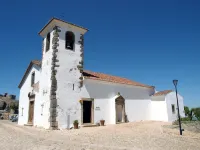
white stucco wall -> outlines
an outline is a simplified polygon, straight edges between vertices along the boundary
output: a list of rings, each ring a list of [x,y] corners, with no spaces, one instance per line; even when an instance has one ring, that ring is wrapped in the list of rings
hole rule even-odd
[[[47,129],[49,128],[49,120],[48,122],[49,117],[50,99],[50,88],[51,84],[50,79],[51,75],[51,71],[52,51],[52,39],[53,35],[52,31],[48,31],[51,33],[50,45],[50,49],[46,53],[46,37],[45,37],[43,42],[44,46],[43,56],[42,63],[42,68],[40,68],[34,64],[30,72],[20,90],[19,103],[19,119],[18,124],[22,125],[28,123],[29,107],[29,101],[28,94],[30,91],[31,93],[33,88],[30,86],[31,82],[31,72],[35,71],[35,82],[36,84],[39,80],[39,92],[35,92],[34,114],[34,116],[33,125],[36,126],[43,127]],[[24,108],[23,112],[23,116],[21,116],[22,112],[22,107]]]
[[[56,80],[57,78],[57,103],[58,105],[57,110],[58,114],[57,118],[58,122],[58,127],[61,128],[67,128],[68,126],[68,113],[70,116],[70,126],[72,126],[74,120],[80,120],[81,113],[80,108],[80,104],[78,101],[81,97],[81,90],[79,87],[79,83],[81,75],[81,74],[77,67],[78,66],[80,61],[81,61],[81,55],[80,57],[81,51],[80,44],[77,42],[80,41],[80,35],[81,33],[73,28],[64,28],[60,27],[61,32],[59,32],[59,46],[56,48],[58,49],[57,56],[59,66],[57,69]],[[70,50],[65,48],[65,35],[67,31],[71,31],[75,34],[75,39],[74,50]],[[74,85],[74,90],[73,88]]]
[[[57,113],[58,129],[73,127],[73,120],[79,120],[79,124],[81,121],[81,105],[78,100],[85,98],[94,98],[94,123],[99,122],[99,120],[104,119],[106,124],[115,124],[116,120],[115,107],[115,101],[118,91],[125,100],[125,110],[127,117],[130,122],[143,120],[170,121],[175,120],[177,115],[172,114],[171,108],[171,104],[176,104],[176,99],[174,91],[166,96],[150,97],[155,92],[154,89],[134,86],[87,79],[84,80],[83,88],[79,88],[81,74],[77,67],[77,66],[81,60],[81,50],[79,42],[81,33],[78,29],[71,26],[65,27],[66,28],[61,27],[61,32],[59,32],[59,41],[58,52],[56,53],[59,67],[56,67],[57,72],[56,76],[57,82],[57,89],[56,93],[57,103]],[[31,72],[35,71],[35,82],[40,81],[39,89],[39,93],[35,93],[34,122],[32,123],[36,126],[40,126],[48,129],[50,126],[49,120],[50,112],[49,110],[50,106],[51,73],[52,59],[52,41],[53,33],[50,29],[51,36],[50,43],[50,50],[46,53],[46,37],[44,37],[44,47],[42,63],[42,70],[36,66],[33,66],[30,72],[20,90],[19,105],[19,125],[27,124],[28,120],[28,116],[29,102],[28,93],[32,91],[31,82]],[[72,31],[75,35],[75,42],[73,51],[65,48],[65,35],[66,31]],[[184,115],[183,111],[184,109],[183,98],[179,95],[180,112],[182,117]],[[24,108],[23,112],[23,116],[21,116],[22,112],[22,107]]]
[[[31,92],[32,92],[33,88],[31,86],[31,76],[32,72],[35,72],[35,83],[37,83],[40,79],[40,68],[38,66],[34,65],[33,65],[29,72],[29,73],[24,82],[21,88],[20,87],[19,104],[19,116],[18,123],[19,125],[23,125],[28,123],[29,107],[29,100],[28,93]],[[38,122],[37,117],[38,119],[38,114],[37,110],[38,106],[37,108],[38,103],[37,103],[39,99],[39,93],[36,92],[35,95],[35,100],[34,117],[34,124]],[[23,114],[22,111],[22,107],[23,109]]]
[[[50,127],[49,119],[50,113],[49,109],[50,107],[50,94],[51,80],[51,75],[52,51],[52,42],[53,34],[52,30],[49,31],[50,35],[50,48],[46,53],[46,37],[45,37],[43,42],[44,46],[43,56],[42,63],[42,68],[40,82],[40,90],[39,88],[40,96],[40,100],[38,106],[38,111],[41,119],[38,123],[37,126],[41,126],[47,129]]]
[[[85,87],[88,94],[92,99],[93,97],[95,102],[94,111],[94,118],[95,124],[97,121],[98,123],[100,119],[105,119],[106,123],[109,124],[115,124],[116,117],[115,112],[115,102],[116,96],[118,92],[124,97],[125,101],[125,110],[129,121],[131,121],[150,120],[150,107],[151,101],[149,96],[152,91],[152,89],[137,87],[127,85],[111,83],[100,81],[92,80],[88,80],[88,79],[84,81]],[[96,107],[100,107],[100,110],[95,110]]]
[[[78,87],[77,76],[78,78],[80,74],[75,71],[69,72],[70,68],[75,68],[76,62],[79,58],[74,59],[76,60],[71,60],[74,58],[69,58],[65,55],[72,55],[70,51],[63,51],[61,50],[58,54],[60,68],[59,66],[58,71],[57,77],[58,85],[57,95],[58,99],[58,105],[59,105],[57,109],[58,113],[58,117],[57,117],[59,128],[68,128],[68,121],[71,128],[73,125],[73,121],[77,119],[81,123],[81,105],[78,101],[82,98],[94,98],[94,123],[99,122],[100,119],[105,119],[106,124],[115,124],[115,99],[118,92],[125,98],[125,108],[128,119],[130,121],[151,120],[151,100],[149,95],[153,94],[153,89],[138,87],[131,86],[122,84],[110,83],[101,81],[86,79],[84,80],[84,84],[80,91]],[[61,64],[69,60],[70,60],[65,66]],[[72,62],[71,67],[67,66]],[[75,87],[73,91],[73,83]],[[58,44],[61,46],[63,44]]]
[[[167,122],[168,121],[167,106],[165,99],[165,95],[161,96],[152,96],[151,105],[151,120],[158,121],[163,121]]]
[[[177,116],[178,116],[177,105],[176,93],[174,92],[170,92],[172,93],[167,94],[165,98],[167,106],[168,120],[170,122],[172,122],[178,119]],[[181,117],[185,117],[184,110],[184,108],[183,97],[178,94],[179,105],[180,115]],[[175,114],[172,113],[172,109],[171,105],[174,104],[175,106]]]

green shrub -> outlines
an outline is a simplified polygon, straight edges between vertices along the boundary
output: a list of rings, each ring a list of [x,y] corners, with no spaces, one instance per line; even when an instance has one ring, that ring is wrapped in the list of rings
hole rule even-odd
[[[183,117],[185,118],[181,118],[181,122],[183,123],[184,122],[191,122],[191,121],[189,117]],[[179,120],[178,119],[173,122],[171,123],[174,125],[178,125],[179,124]]]
[[[78,124],[79,123],[78,120],[74,120],[74,124]]]
[[[172,125],[178,125],[179,124],[178,120],[176,120],[172,122]]]
[[[194,108],[194,114],[198,121],[200,121],[200,107],[196,107],[198,108]]]
[[[11,103],[10,104],[10,109],[12,109],[16,111],[17,109],[18,111],[18,104],[13,102]]]
[[[188,117],[183,117],[185,118],[181,118],[181,121],[190,121],[192,120]]]
[[[193,108],[189,109],[189,107],[185,106],[184,107],[185,116],[189,117],[190,118],[190,122],[195,116],[197,120],[200,121],[200,107]]]

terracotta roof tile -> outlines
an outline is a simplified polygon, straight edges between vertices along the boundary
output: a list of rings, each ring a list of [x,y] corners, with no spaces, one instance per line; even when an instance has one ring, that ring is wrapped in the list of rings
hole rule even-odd
[[[36,65],[40,67],[41,67],[41,61],[37,60],[32,60],[31,62]]]
[[[91,79],[96,80],[103,81],[116,83],[130,85],[143,87],[150,88],[154,88],[154,86],[151,86],[140,83],[124,78],[110,75],[106,74],[100,73],[84,70],[83,72],[83,76],[87,79]],[[18,87],[20,88],[22,85],[25,79],[25,78],[32,66],[34,64],[40,67],[41,67],[41,61],[37,60],[32,60],[24,75],[24,76]]]
[[[125,78],[114,76],[101,73],[100,73],[89,71],[84,70],[83,73],[84,77],[87,79],[91,79],[103,81],[117,83],[130,85],[144,87],[149,88],[153,88],[155,87],[147,85],[140,83],[136,82]]]
[[[163,90],[165,91],[161,91],[154,94],[153,96],[159,96],[166,95],[174,91],[172,90]]]

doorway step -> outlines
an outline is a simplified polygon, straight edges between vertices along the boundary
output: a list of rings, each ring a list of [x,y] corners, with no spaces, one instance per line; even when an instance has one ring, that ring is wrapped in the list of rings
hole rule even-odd
[[[24,124],[24,126],[33,126],[33,124],[31,123],[27,123],[29,124]]]
[[[98,125],[94,124],[85,124],[81,125],[81,127],[98,127]]]

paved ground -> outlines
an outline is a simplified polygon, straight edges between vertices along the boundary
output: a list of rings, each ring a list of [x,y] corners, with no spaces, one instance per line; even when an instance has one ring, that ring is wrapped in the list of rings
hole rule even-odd
[[[63,130],[51,131],[33,127],[29,127],[19,126],[15,123],[0,120],[0,149],[3,150],[88,150],[92,149],[99,150],[105,150],[109,149],[118,150],[125,150],[134,149],[138,150],[143,149],[161,150],[165,149],[178,150],[178,149],[183,150],[187,149],[196,150],[200,150],[200,134],[186,131],[183,136],[179,136],[177,129],[164,128],[161,126],[165,123],[159,122],[142,122],[112,125],[101,127],[91,127],[83,128],[76,130]]]

